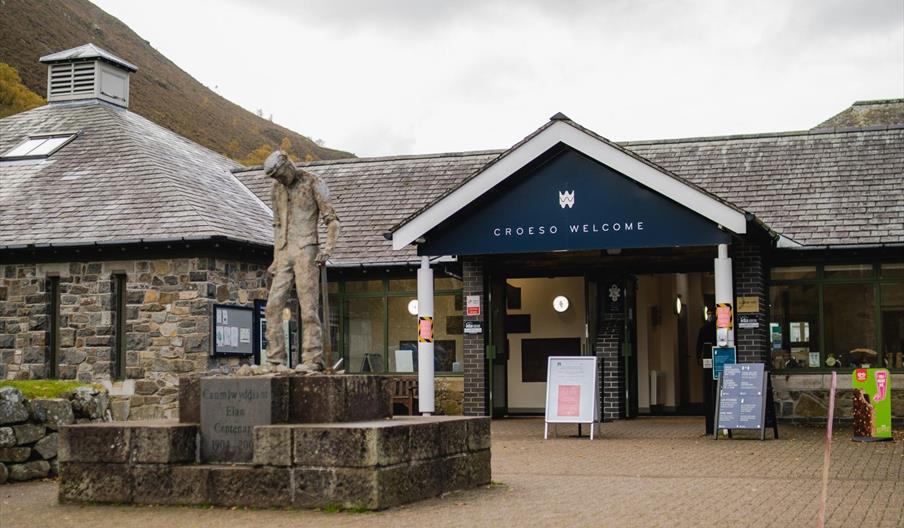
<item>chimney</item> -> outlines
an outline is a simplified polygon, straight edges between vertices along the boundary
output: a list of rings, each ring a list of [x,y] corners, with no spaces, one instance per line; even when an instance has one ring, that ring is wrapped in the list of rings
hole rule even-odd
[[[129,98],[129,74],[137,71],[137,67],[112,54],[92,44],[85,45],[41,57],[39,62],[48,64],[47,102],[52,102],[92,99],[99,99],[127,109]]]

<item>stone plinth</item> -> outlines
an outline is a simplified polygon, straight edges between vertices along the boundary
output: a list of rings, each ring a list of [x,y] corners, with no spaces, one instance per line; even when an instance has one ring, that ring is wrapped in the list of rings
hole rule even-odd
[[[389,376],[376,375],[318,375],[300,376],[296,375],[289,378],[290,403],[288,423],[321,423],[352,422],[368,420],[377,420],[392,417],[392,396]]]
[[[288,415],[288,377],[253,376],[247,377],[201,377],[200,388],[201,460],[207,462],[248,462],[253,458],[252,435],[254,426],[285,422]]]
[[[197,444],[197,427],[183,424],[145,424],[135,423],[85,424],[62,429],[60,501],[91,502],[309,508],[335,506],[350,508],[380,509],[490,483],[490,430],[488,418],[446,417],[406,417],[364,422],[324,424],[282,424],[253,427],[253,464],[223,465],[201,465],[192,463]]]

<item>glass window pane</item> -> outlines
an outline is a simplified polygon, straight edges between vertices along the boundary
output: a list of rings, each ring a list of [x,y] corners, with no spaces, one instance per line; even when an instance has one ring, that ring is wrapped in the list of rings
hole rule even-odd
[[[35,148],[27,155],[31,156],[45,156],[51,153],[55,149],[67,141],[72,136],[63,136],[61,137],[56,137],[48,138]]]
[[[871,278],[875,275],[872,264],[853,264],[851,265],[828,265],[824,267],[824,277],[828,279],[845,278]]]
[[[406,278],[404,279],[393,279],[389,280],[389,287],[390,291],[403,291],[416,292],[417,288],[417,278]]]
[[[47,141],[47,138],[40,138],[36,139],[30,139],[25,142],[4,155],[4,157],[17,157],[29,155],[32,151]]]
[[[434,332],[435,354],[435,372],[462,372],[463,362],[463,310],[460,300],[460,295],[439,295],[434,298]]]
[[[875,297],[873,284],[855,284],[833,285],[826,284],[823,289],[824,299],[825,333],[827,358],[832,357],[838,358],[841,367],[876,366],[878,361],[876,344]]]
[[[400,371],[398,362],[401,356],[401,367],[403,372],[414,372],[415,359],[417,354],[417,320],[416,307],[412,302],[416,303],[416,297],[389,297],[389,323],[388,327],[389,333],[389,370],[393,372]],[[415,314],[410,313],[409,306],[414,309]]]
[[[809,279],[816,279],[816,266],[795,266],[793,267],[776,267],[771,270],[771,278],[774,280],[786,280]]]
[[[890,368],[904,368],[904,283],[897,283],[893,284],[881,284],[882,337],[884,357],[884,366]]]
[[[346,282],[346,292],[352,293],[367,292],[383,292],[383,284],[382,280],[361,280],[359,281],[350,281]]]
[[[348,354],[348,362],[347,367],[350,372],[384,372],[384,321],[383,296],[373,298],[350,298],[346,300],[346,338]]]
[[[770,325],[771,345],[771,358],[774,368],[808,368],[822,366],[823,359],[818,348],[818,285],[783,285],[770,287],[770,298],[772,317]]]
[[[462,282],[458,279],[451,277],[444,277],[440,278],[435,278],[435,290],[460,290],[462,287]]]
[[[883,278],[904,278],[904,263],[892,263],[888,264],[882,264],[880,273]]]

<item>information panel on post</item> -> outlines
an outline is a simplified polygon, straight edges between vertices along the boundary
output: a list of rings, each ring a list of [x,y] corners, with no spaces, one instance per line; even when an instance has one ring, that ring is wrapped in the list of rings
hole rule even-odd
[[[593,440],[595,423],[599,422],[599,393],[596,356],[550,356],[548,360],[544,439],[548,439],[548,424],[564,423],[591,424],[590,439]]]

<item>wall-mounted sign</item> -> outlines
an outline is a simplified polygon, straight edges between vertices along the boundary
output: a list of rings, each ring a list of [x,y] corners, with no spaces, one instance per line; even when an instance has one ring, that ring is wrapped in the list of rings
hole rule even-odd
[[[479,295],[467,295],[466,298],[466,316],[479,316],[481,313],[481,304]]]
[[[732,311],[732,307],[730,303],[719,303],[716,307],[716,327],[718,328],[733,329]]]
[[[714,380],[718,380],[723,371],[726,364],[734,364],[737,362],[736,353],[736,349],[733,347],[712,347],[712,376]]]
[[[756,314],[742,314],[738,313],[738,328],[745,329],[754,329],[759,328],[760,324],[758,318]]]
[[[556,147],[545,154],[535,164],[503,182],[474,202],[451,216],[425,235],[425,242],[417,246],[419,255],[486,254],[649,247],[664,247],[728,243],[729,235],[710,220],[569,147]]]
[[[861,368],[856,370],[852,373],[853,405],[853,436],[855,441],[892,441],[891,412],[891,379],[888,369]]]
[[[464,321],[464,334],[482,334],[482,323],[479,321]]]
[[[548,423],[589,423],[591,427],[590,439],[593,439],[595,423],[599,421],[599,393],[596,356],[550,356],[548,360],[544,439],[548,438]]]
[[[759,296],[740,296],[736,298],[737,306],[737,313],[759,313]]]
[[[252,337],[254,330],[254,310],[250,307],[219,305],[213,305],[214,314],[211,331],[212,335],[211,341],[212,345],[211,350],[211,355],[251,355],[255,352]]]

